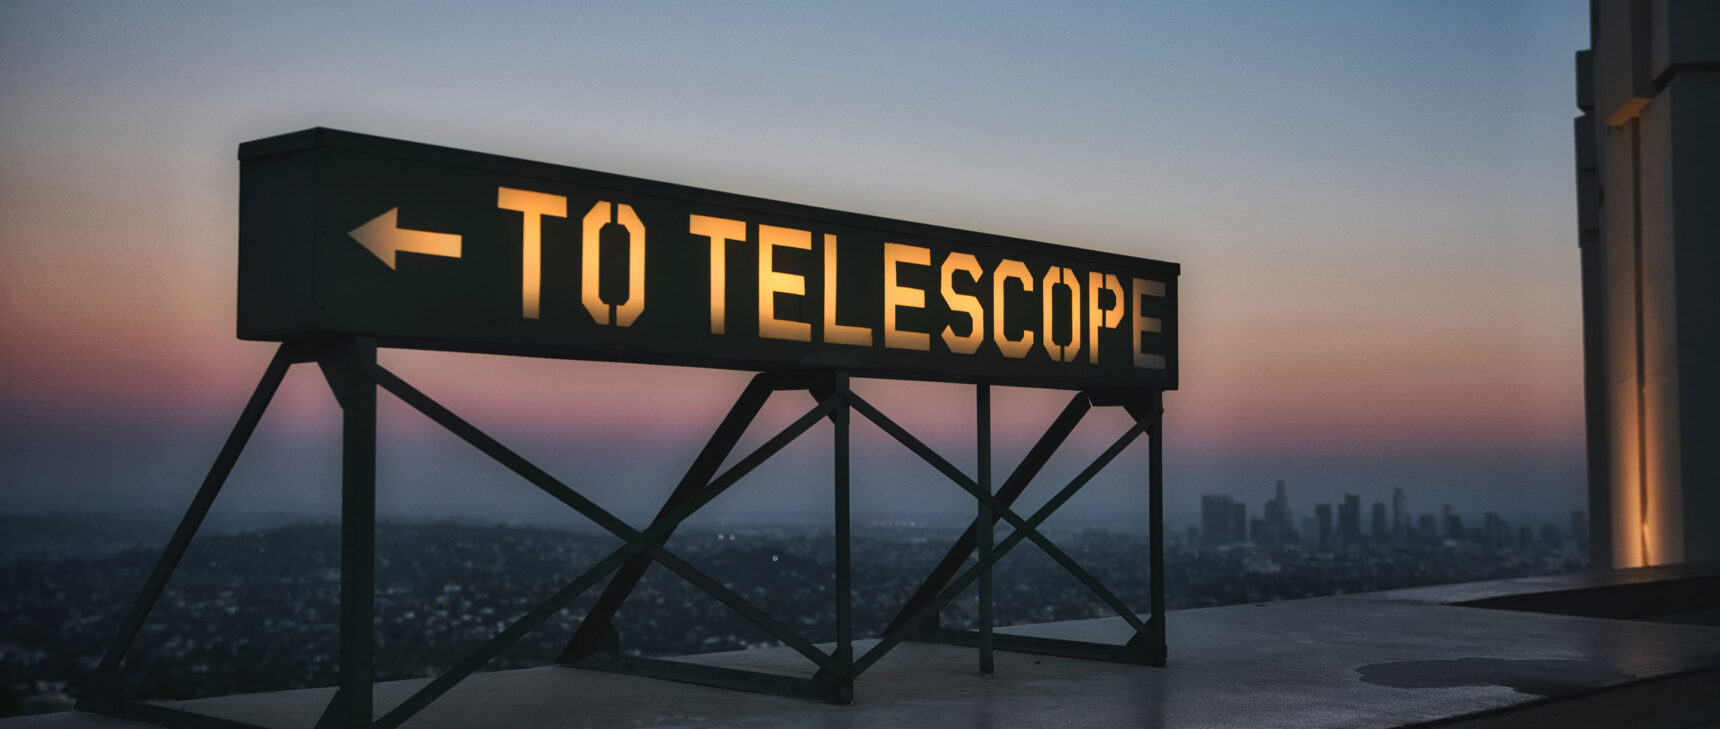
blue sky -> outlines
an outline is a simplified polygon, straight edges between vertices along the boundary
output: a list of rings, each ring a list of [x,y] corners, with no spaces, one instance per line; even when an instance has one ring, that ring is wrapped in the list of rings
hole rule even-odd
[[[1168,399],[1172,515],[1191,513],[1200,493],[1233,493],[1258,506],[1284,477],[1300,509],[1356,491],[1371,502],[1402,485],[1419,513],[1441,505],[1552,518],[1583,503],[1579,297],[1570,131],[1574,52],[1588,44],[1584,2],[1041,4],[656,3],[648,5],[373,3],[8,3],[0,8],[0,509],[180,508],[270,354],[267,345],[233,339],[238,142],[312,126],[334,127],[843,209],[1181,262],[1184,387]],[[588,476],[593,495],[630,513],[648,513],[745,379],[740,374],[390,352],[383,360],[558,470]],[[543,499],[396,408],[384,411],[384,511],[537,518]],[[333,505],[334,410],[308,371],[294,375],[222,506],[321,511]],[[966,514],[962,499],[905,487],[934,476],[865,432],[865,470],[857,476],[857,513],[880,518]],[[826,440],[815,440],[721,505],[729,516],[823,510]],[[866,392],[962,455],[967,394],[950,386],[865,383]],[[1056,410],[1059,394],[1000,394],[1001,471]],[[1089,516],[1145,513],[1132,487],[1144,452],[1074,505]],[[1095,452],[1110,435],[1098,428],[1083,441]]]

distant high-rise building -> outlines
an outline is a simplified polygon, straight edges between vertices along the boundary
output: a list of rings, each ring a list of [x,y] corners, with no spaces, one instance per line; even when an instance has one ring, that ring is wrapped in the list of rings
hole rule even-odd
[[[1443,506],[1444,525],[1444,536],[1448,539],[1458,539],[1462,537],[1462,529],[1461,520],[1459,516],[1455,514],[1451,505],[1448,504]]]
[[[1355,494],[1346,494],[1339,510],[1339,535],[1342,540],[1348,543],[1359,541],[1361,534],[1361,517],[1359,496]]]
[[[1509,527],[1506,521],[1493,512],[1484,513],[1482,542],[1488,546],[1497,548],[1508,546]]]
[[[1257,544],[1274,545],[1282,541],[1277,525],[1263,518],[1258,518],[1251,521],[1250,530],[1251,541]]]
[[[1302,518],[1300,530],[1298,536],[1301,543],[1307,545],[1318,545],[1321,539],[1321,535],[1319,529],[1319,522],[1314,516],[1306,516]]]
[[[1376,501],[1372,504],[1371,517],[1372,537],[1378,541],[1384,541],[1388,538],[1387,523],[1387,511],[1384,503]]]
[[[1245,504],[1239,501],[1231,503],[1231,525],[1230,542],[1242,542],[1247,541],[1247,513]]]
[[[1438,530],[1437,517],[1432,514],[1424,514],[1419,517],[1419,526],[1418,531],[1423,538],[1438,538]]]
[[[1277,480],[1274,498],[1265,503],[1263,518],[1255,523],[1270,529],[1269,537],[1263,539],[1257,526],[1254,542],[1294,541],[1296,532],[1296,526],[1288,502],[1286,483],[1282,480]]]
[[[1543,524],[1540,531],[1540,542],[1542,546],[1550,548],[1557,548],[1561,546],[1564,540],[1563,536],[1555,525],[1551,524]]]
[[[1318,524],[1319,544],[1326,545],[1332,543],[1333,533],[1332,529],[1333,525],[1332,504],[1319,504],[1315,507]]]
[[[1231,525],[1233,500],[1229,495],[1210,495],[1202,495],[1201,504],[1201,545],[1209,547],[1218,546],[1236,541]]]
[[[1401,534],[1411,526],[1407,523],[1408,515],[1405,509],[1406,498],[1402,488],[1394,488],[1392,499],[1391,529],[1394,534]]]

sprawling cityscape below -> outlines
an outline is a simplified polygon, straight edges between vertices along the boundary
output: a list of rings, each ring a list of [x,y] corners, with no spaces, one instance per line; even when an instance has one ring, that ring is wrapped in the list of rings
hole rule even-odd
[[[1365,512],[1356,494],[1296,518],[1282,483],[1257,517],[1229,495],[1204,496],[1198,526],[1167,530],[1166,608],[1179,609],[1567,572],[1586,567],[1587,520],[1577,511],[1564,524],[1510,525],[1493,513],[1467,525],[1452,508],[1411,517],[1402,490]],[[305,521],[204,533],[194,542],[126,662],[128,697],[180,698],[331,685],[335,682],[339,529],[330,522]],[[445,669],[619,545],[613,537],[572,530],[488,523],[383,521],[378,528],[376,678],[382,680],[433,675]],[[158,556],[170,524],[110,516],[0,516],[0,716],[68,709],[98,660],[114,626]],[[684,526],[669,543],[669,549],[816,642],[834,639],[833,534],[827,523]],[[648,656],[778,646],[772,637],[664,568],[653,566],[616,618],[624,651]],[[958,523],[873,522],[855,524],[853,542],[854,618],[858,637],[878,634],[966,525]],[[1006,555],[997,568],[996,622],[1003,625],[1107,616],[1108,608],[1037,548],[1026,544]],[[1147,534],[1088,526],[1044,529],[1049,537],[1137,610],[1148,609]],[[597,597],[593,589],[485,667],[491,670],[550,664]],[[946,627],[973,627],[976,601],[971,590],[940,615]]]

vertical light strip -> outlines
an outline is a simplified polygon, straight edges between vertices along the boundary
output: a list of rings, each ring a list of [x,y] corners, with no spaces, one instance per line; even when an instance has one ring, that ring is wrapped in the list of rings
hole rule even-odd
[[[1645,322],[1644,307],[1642,217],[1640,116],[1628,122],[1631,136],[1631,165],[1633,264],[1634,284],[1636,407],[1638,463],[1640,566],[1651,565],[1649,504],[1647,417],[1645,368],[1646,364],[1644,329]]]

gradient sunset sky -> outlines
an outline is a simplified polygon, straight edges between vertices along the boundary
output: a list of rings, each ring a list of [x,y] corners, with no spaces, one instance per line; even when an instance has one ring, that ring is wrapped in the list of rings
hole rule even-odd
[[[1181,263],[1182,389],[1167,396],[1167,503],[1173,520],[1193,516],[1201,493],[1232,493],[1258,510],[1276,479],[1288,480],[1297,514],[1353,491],[1370,503],[1404,487],[1417,514],[1451,503],[1464,513],[1553,520],[1583,503],[1581,337],[1571,132],[1574,51],[1587,46],[1587,3],[1557,2],[863,3],[362,3],[0,3],[0,511],[183,509],[269,358],[273,345],[234,339],[239,142],[324,126]],[[385,351],[383,363],[601,502],[637,519],[652,512],[748,377],[736,372]],[[578,522],[550,501],[384,395],[380,495],[383,513]],[[295,369],[216,509],[332,513],[337,500],[338,413],[312,367]],[[963,495],[868,426],[857,427],[855,509],[859,518],[953,520],[971,512]],[[727,518],[828,513],[828,426],[712,505]],[[971,464],[971,391],[960,386],[862,381],[857,388],[961,464]],[[1141,521],[1145,447],[1139,444],[1072,506],[1072,516]],[[1010,389],[998,392],[999,470],[1005,474],[1068,394]],[[1044,495],[1122,430],[1121,416],[1101,413],[1039,486]],[[766,419],[783,424],[808,403],[782,394]]]

